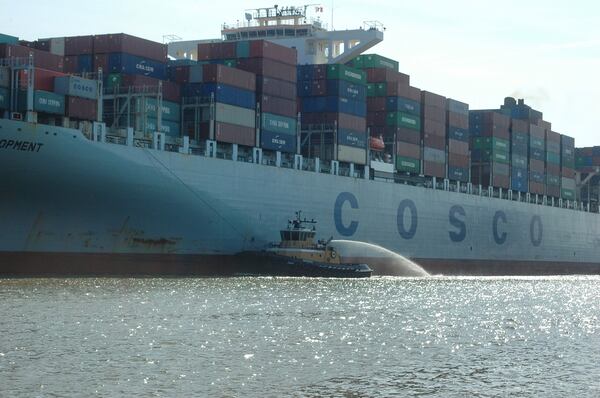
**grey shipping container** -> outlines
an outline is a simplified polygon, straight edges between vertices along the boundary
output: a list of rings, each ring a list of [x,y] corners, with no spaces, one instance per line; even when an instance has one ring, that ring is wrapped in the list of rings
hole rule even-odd
[[[54,78],[54,91],[57,93],[74,97],[77,97],[89,99],[97,99],[98,95],[98,87],[96,81],[75,76],[63,76]]]
[[[451,112],[460,114],[468,116],[469,110],[469,105],[465,103],[449,98],[447,100],[447,105],[446,109]]]
[[[338,145],[338,161],[346,162],[351,163],[363,165],[366,164],[366,150],[362,148],[353,147],[342,145]]]
[[[442,150],[426,147],[424,147],[424,160],[430,162],[441,163],[445,163],[446,161],[446,155],[444,151]]]
[[[243,108],[221,103],[217,103],[215,108],[215,120],[219,122],[254,128],[256,123],[255,116],[255,111],[250,109]]]

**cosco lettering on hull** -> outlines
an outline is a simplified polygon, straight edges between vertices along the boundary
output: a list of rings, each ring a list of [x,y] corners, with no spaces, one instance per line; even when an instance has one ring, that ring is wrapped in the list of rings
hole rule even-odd
[[[350,209],[359,210],[359,202],[354,194],[347,192],[343,192],[338,195],[334,204],[334,221],[337,232],[342,236],[349,237],[356,234],[361,224],[350,216],[344,217],[344,212]],[[397,233],[402,239],[409,240],[414,238],[418,231],[418,209],[414,201],[407,199],[399,201],[396,216]],[[449,208],[448,215],[448,239],[452,242],[460,243],[466,239],[469,232],[466,221],[468,214],[462,206],[454,205]],[[510,238],[508,225],[516,219],[502,210],[497,210],[490,219],[490,233],[496,245],[503,246]],[[543,239],[543,224],[540,215],[533,215],[529,223],[529,239],[532,246],[539,247]]]

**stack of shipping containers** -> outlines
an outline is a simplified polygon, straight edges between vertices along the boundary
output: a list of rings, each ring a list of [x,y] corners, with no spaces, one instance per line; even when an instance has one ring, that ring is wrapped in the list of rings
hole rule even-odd
[[[560,155],[561,169],[561,198],[568,200],[576,200],[575,185],[575,159],[574,138],[565,135],[561,135],[561,151]]]
[[[471,173],[471,180],[473,184],[508,189],[510,185],[510,169],[509,162],[510,156],[509,152],[510,148],[510,118],[496,111],[490,110],[478,110],[469,112],[469,128],[471,135],[471,158],[472,162]]]
[[[232,68],[219,64],[199,64],[190,66],[180,67],[187,71],[186,81],[182,93],[191,97],[214,98],[214,113],[212,121],[210,117],[210,111],[208,107],[201,108],[201,113],[197,121],[194,117],[194,111],[190,110],[184,117],[184,121],[198,124],[198,126],[186,125],[186,129],[192,138],[204,139],[214,139],[220,142],[233,143],[251,147],[256,145],[256,98],[255,94],[256,76],[252,73]],[[192,133],[197,130],[199,134],[198,138]],[[210,136],[211,128],[214,133],[214,137]],[[211,122],[215,122],[211,127]]]
[[[54,78],[54,92],[65,96],[65,115],[72,119],[92,121],[97,120],[98,98],[98,86],[97,81],[74,76],[68,75],[67,76],[57,77]]]
[[[343,65],[336,64],[332,65],[304,65],[298,67],[299,79],[298,85],[302,126],[302,131],[309,131],[306,142],[309,148],[303,148],[303,154],[312,153],[324,159],[335,159],[339,161],[360,164],[366,164],[368,139],[365,127],[366,107],[366,74],[359,70]],[[335,130],[333,136],[312,133],[312,126],[332,126]],[[335,148],[337,152],[333,157]]]
[[[440,95],[425,91],[421,91],[421,101],[422,115],[421,124],[423,147],[423,175],[428,176],[442,178],[446,178],[446,166],[447,162],[446,157],[446,98]]]
[[[448,171],[447,178],[452,181],[469,182],[470,164],[469,133],[469,108],[468,104],[464,103],[448,98],[446,102],[446,123],[447,139],[448,161]]]
[[[544,128],[535,124],[530,124],[529,161],[530,178],[529,185],[529,193],[541,195],[545,194],[545,184],[546,180],[545,175],[545,132]]]
[[[180,103],[180,94],[179,85],[167,80],[167,46],[162,44],[125,34],[104,34],[106,35],[64,37],[65,70],[70,73],[82,74],[95,73],[102,69],[104,86],[108,94],[119,94],[127,92],[131,87],[137,87],[132,92],[138,93],[143,87],[155,89],[160,85],[162,89],[162,97],[164,113],[160,131],[170,136],[180,136],[180,112],[176,112]],[[135,96],[128,105],[134,114],[130,118],[120,117],[114,113],[116,108],[124,108],[124,99],[105,104],[105,119],[109,125],[121,127],[134,127],[136,131],[153,132],[157,129],[157,114],[155,94],[146,96]]]
[[[9,87],[10,89],[10,71],[8,67],[4,67],[0,66],[0,117],[4,116],[4,112],[8,111],[9,107],[10,95]]]
[[[410,86],[410,80],[409,76],[398,71],[399,66],[398,62],[375,54],[367,54],[356,57],[352,62],[353,67],[366,71],[367,81],[367,124],[371,137],[383,139],[385,156],[383,160],[388,161],[395,159],[395,169],[401,172],[419,174],[421,170],[421,139],[420,135],[421,119],[420,90]]]
[[[584,147],[575,149],[575,168],[578,172],[585,173],[590,173],[595,172],[596,167],[600,167],[600,146],[595,146],[593,147]]]
[[[528,157],[529,139],[529,124],[527,121],[516,119],[511,119],[510,169],[511,175],[510,188],[514,191],[526,193],[529,188],[529,173],[528,169],[529,165]]]
[[[560,197],[561,167],[560,157],[561,149],[561,134],[546,129],[546,151],[545,155],[546,161],[546,195],[550,197],[558,198]]]
[[[260,113],[258,142],[263,149],[294,153],[296,149],[297,137],[297,101],[296,88],[297,76],[296,72],[297,60],[297,53],[295,49],[282,46],[263,40],[213,43],[203,43],[198,45],[198,60],[202,62],[219,63],[252,73],[256,76],[254,89],[256,94],[257,109]]]

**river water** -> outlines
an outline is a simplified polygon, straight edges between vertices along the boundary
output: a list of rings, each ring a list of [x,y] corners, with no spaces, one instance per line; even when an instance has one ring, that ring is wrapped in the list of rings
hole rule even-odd
[[[109,396],[213,396],[217,397],[342,396],[346,397],[431,395],[443,397],[462,396],[600,396],[600,277],[495,278],[374,278],[369,280],[266,278],[148,279],[0,279],[0,397]]]

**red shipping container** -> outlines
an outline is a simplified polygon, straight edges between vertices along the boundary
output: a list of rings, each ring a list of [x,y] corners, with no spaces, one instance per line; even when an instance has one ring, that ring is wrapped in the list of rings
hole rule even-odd
[[[528,122],[524,120],[512,119],[511,120],[511,131],[514,132],[525,133],[529,133],[529,126]]]
[[[163,99],[174,102],[181,102],[181,96],[180,85],[174,82],[166,81],[162,81],[162,89]]]
[[[421,103],[427,105],[429,105],[440,108],[444,110],[445,110],[446,106],[446,98],[440,95],[431,92],[425,91],[421,91]]]
[[[470,164],[470,157],[465,155],[462,155],[454,153],[449,153],[448,156],[448,162],[449,166],[453,167],[468,168]]]
[[[541,127],[536,125],[530,125],[529,128],[530,136],[537,138],[539,138],[545,140],[545,132],[544,128]]]
[[[93,46],[93,50],[95,54],[116,53],[126,53],[153,60],[165,63],[167,62],[167,45],[122,33],[116,34],[107,34],[94,36]]]
[[[409,99],[417,102],[421,102],[421,91],[420,89],[403,84],[399,83],[387,83],[387,96],[395,96]]]
[[[546,130],[546,141],[555,143],[560,144],[560,135],[559,133],[548,130]]]
[[[551,123],[543,120],[538,120],[536,124],[545,130],[551,130]]]
[[[582,156],[589,157],[593,156],[593,147],[586,147],[582,148],[577,148],[577,151],[575,151],[579,154],[576,156]],[[580,155],[579,153],[578,151],[580,151]]]
[[[219,122],[215,122],[214,131],[215,135],[214,139],[220,142],[233,143],[248,146],[253,146],[256,144],[255,139],[255,128],[247,127]],[[199,124],[199,135],[201,140],[209,139],[209,122],[205,122]]]
[[[561,175],[562,177],[571,178],[575,178],[575,170],[573,169],[563,167],[561,170]]]
[[[469,119],[468,115],[459,114],[452,112],[447,112],[447,122],[448,126],[451,126],[459,128],[468,129],[469,127]]]
[[[297,67],[269,59],[261,58],[245,58],[243,59],[238,59],[237,64],[237,68],[253,73],[257,75],[265,76],[294,83],[295,85],[297,81]]]
[[[264,76],[260,76],[256,78],[256,83],[257,91],[261,92],[265,94],[285,98],[293,100],[296,100],[297,96],[297,85],[294,83],[280,80]],[[254,88],[250,89],[254,91]]]
[[[429,105],[425,105],[421,108],[422,110],[422,115],[424,119],[428,119],[439,123],[446,124],[446,111],[442,108],[434,106]]]
[[[470,116],[474,124],[484,125],[493,125],[499,128],[503,128],[509,131],[510,125],[510,118],[503,114],[499,113],[495,111],[471,111]]]
[[[500,188],[508,189],[510,185],[510,180],[509,176],[495,175],[493,177],[493,182],[492,186]]]
[[[68,74],[74,74],[78,73],[78,56],[65,56],[64,59],[64,72]]]
[[[292,100],[284,98],[264,95],[257,96],[257,100],[260,104],[260,108],[261,112],[272,113],[277,115],[281,115],[293,118],[297,117],[297,105],[296,100]]]
[[[385,129],[385,135],[391,135],[395,136],[396,140],[399,144],[401,142],[406,142],[418,145],[421,143],[421,139],[420,132],[412,129],[402,128],[403,127],[386,126]]]
[[[108,70],[108,54],[97,54],[95,55],[94,56],[94,66],[93,64],[94,71],[99,71],[97,70],[102,69],[105,74]]]
[[[541,195],[545,194],[545,184],[539,183],[534,182],[530,180],[529,185],[529,189],[530,193]]]
[[[423,142],[424,146],[440,150],[446,150],[445,137],[426,133],[426,134],[423,135]]]
[[[297,52],[295,48],[291,48],[280,45],[264,40],[252,40],[250,43],[250,47],[249,51],[250,57],[271,59],[294,67],[294,71],[297,66]]]
[[[55,77],[67,76],[66,74],[49,70],[38,68],[34,68],[34,89],[52,92],[54,91],[54,81]],[[20,84],[21,88],[27,88],[27,70],[19,70],[19,76]]]
[[[188,83],[189,81],[189,71],[190,67],[188,66],[176,66],[178,67],[170,68],[170,77],[173,81],[178,83],[181,84]]]
[[[368,126],[384,126],[386,125],[387,117],[387,112],[368,112],[367,115],[366,121]]]
[[[551,163],[547,163],[546,166],[547,174],[553,175],[555,176],[560,175],[560,166],[556,164]]]
[[[384,82],[395,83],[407,86],[409,86],[410,82],[409,75],[403,74],[403,73],[386,68],[368,68],[364,70],[367,75],[367,82],[372,83],[380,83]]]
[[[93,100],[76,97],[66,96],[66,116],[72,118],[91,121],[95,121],[97,118],[97,101]]]
[[[94,54],[93,42],[94,44],[94,36],[90,35],[86,36],[65,37],[65,56],[71,55]]]
[[[495,137],[504,139],[509,140],[510,138],[510,133],[508,127],[501,127],[491,124],[485,123],[483,124],[470,124],[469,127],[473,129],[474,128],[478,129],[481,133],[477,135],[488,137]]]
[[[423,119],[422,124],[422,130],[424,134],[436,135],[440,137],[446,137],[446,128],[445,123],[438,122],[428,119]]]
[[[445,178],[446,174],[446,165],[443,163],[439,163],[427,161],[423,161],[423,174],[427,176],[442,178]]]
[[[401,142],[397,142],[396,149],[396,153],[400,156],[409,157],[415,159],[421,159],[421,149],[419,145],[414,144],[400,141]]]
[[[467,156],[469,155],[469,144],[468,142],[458,141],[460,140],[449,139],[448,142],[448,152],[451,153]]]
[[[544,165],[544,161],[534,159],[530,159],[529,162],[529,167],[531,171],[539,172],[540,173],[544,173],[545,171]]]
[[[368,112],[385,112],[386,110],[386,97],[368,97],[367,100],[367,108]]]
[[[0,44],[0,58],[26,58],[33,57],[33,63],[35,67],[54,71],[63,72],[64,70],[64,57],[40,50],[18,45],[4,44]]]
[[[242,70],[228,67],[224,65],[216,64],[203,65],[203,74],[202,78],[204,82],[221,83],[248,90],[254,91],[256,87],[256,78],[255,74]]]

